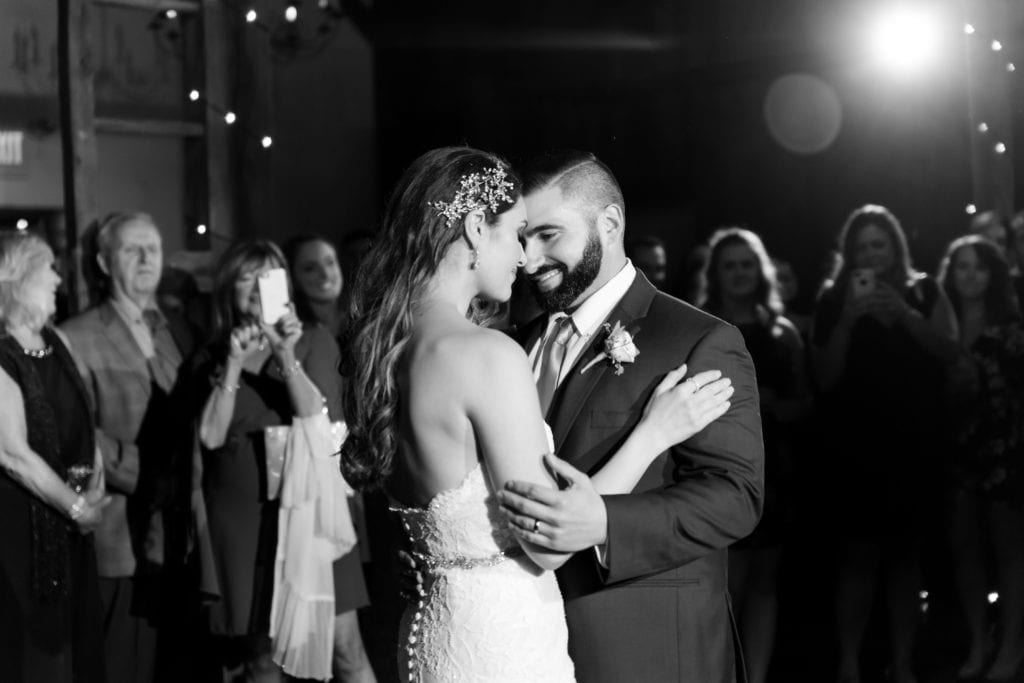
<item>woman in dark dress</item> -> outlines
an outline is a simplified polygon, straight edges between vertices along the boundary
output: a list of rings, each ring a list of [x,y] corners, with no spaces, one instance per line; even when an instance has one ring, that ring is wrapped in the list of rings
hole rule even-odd
[[[997,245],[978,235],[956,239],[949,247],[940,268],[939,279],[957,314],[962,354],[950,373],[950,390],[956,427],[956,439],[952,462],[951,536],[955,570],[961,603],[971,640],[968,655],[958,674],[963,679],[973,679],[985,672],[987,681],[1011,681],[1024,660],[1024,393],[1024,330],[1009,271]],[[990,650],[986,598],[989,576],[987,557],[991,557],[999,599],[999,643]]]
[[[846,682],[860,681],[859,653],[879,573],[884,581],[891,651],[890,675],[898,683],[914,682],[912,655],[920,583],[919,551],[925,522],[941,489],[939,460],[944,365],[957,357],[956,324],[951,306],[935,280],[913,269],[904,233],[894,215],[882,206],[868,205],[853,211],[840,235],[841,258],[833,279],[825,284],[816,308],[812,336],[816,376],[833,455],[829,484],[838,543],[838,575],[836,602],[839,654],[839,680]]]
[[[229,638],[244,660],[247,680],[281,681],[281,671],[271,658],[269,634],[279,502],[269,499],[264,431],[267,427],[291,424],[293,417],[308,417],[326,409],[332,420],[341,419],[338,345],[328,331],[318,326],[304,328],[293,311],[272,327],[260,322],[259,276],[270,269],[286,267],[280,248],[267,240],[237,243],[224,254],[218,266],[213,295],[214,327],[210,345],[193,360],[200,439],[203,453],[203,484],[221,600],[210,607],[210,623],[212,634]],[[364,651],[355,610],[368,602],[357,549],[334,561],[335,614],[334,673],[338,681],[375,681]]]
[[[729,548],[729,586],[739,626],[749,683],[765,683],[774,646],[779,568],[787,525],[791,515],[791,461],[794,425],[810,410],[811,398],[806,381],[804,346],[797,328],[781,314],[782,305],[774,275],[774,267],[759,237],[750,230],[727,228],[716,232],[710,240],[710,253],[703,279],[707,289],[701,301],[705,310],[737,326],[743,336],[757,373],[765,451],[765,499],[762,517],[753,534]]]
[[[94,683],[105,679],[97,572],[92,534],[106,505],[101,462],[97,456],[85,390],[66,347],[47,322],[55,310],[55,293],[61,278],[53,271],[54,255],[42,239],[31,235],[11,234],[0,238],[0,484],[0,680],[14,682]]]
[[[334,338],[338,339],[343,331],[344,315],[341,304],[344,279],[335,247],[325,238],[313,234],[297,236],[284,244],[284,252],[294,284],[294,296],[297,315],[304,324],[321,326],[327,329]]]

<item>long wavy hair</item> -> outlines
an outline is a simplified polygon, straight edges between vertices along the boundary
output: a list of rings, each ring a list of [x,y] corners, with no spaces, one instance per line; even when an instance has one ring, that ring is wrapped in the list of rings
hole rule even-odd
[[[511,202],[499,204],[496,211],[485,210],[487,224],[494,225],[500,215],[510,209],[521,194],[521,185],[506,161],[493,154],[465,147],[450,147],[431,150],[414,161],[396,185],[387,204],[376,239],[356,275],[349,306],[350,325],[344,343],[342,374],[346,377],[343,390],[343,406],[349,433],[342,449],[342,470],[349,484],[362,489],[380,487],[392,472],[398,445],[399,394],[395,370],[411,334],[413,308],[452,245],[464,236],[461,219],[448,226],[446,217],[432,206],[436,201],[452,202],[464,176],[498,166],[504,169],[514,189],[508,193]]]
[[[899,221],[891,211],[884,206],[872,204],[867,204],[852,211],[842,228],[838,239],[839,253],[831,278],[824,283],[823,287],[831,286],[844,297],[852,271],[856,266],[856,241],[861,232],[869,225],[874,225],[887,235],[893,245],[895,256],[894,270],[898,271],[900,283],[908,287],[921,278],[922,274],[914,269],[905,233]]]
[[[720,315],[723,306],[720,277],[718,272],[725,249],[731,246],[746,246],[754,253],[759,265],[758,285],[755,294],[755,303],[759,310],[771,318],[775,318],[782,313],[783,307],[776,278],[775,268],[760,237],[752,231],[737,227],[728,227],[717,230],[710,238],[710,253],[705,265],[703,278],[704,290],[700,299],[700,307],[715,315]]]
[[[257,269],[265,263],[271,263],[275,267],[287,268],[286,260],[280,249],[274,242],[267,240],[244,240],[233,244],[225,251],[218,261],[215,273],[212,292],[212,328],[209,342],[213,347],[226,348],[232,330],[242,322],[241,316],[236,307],[234,287],[237,280],[243,273]]]
[[[979,260],[981,266],[989,271],[989,280],[984,299],[986,324],[1005,324],[1018,321],[1020,317],[1018,302],[1008,265],[998,245],[982,235],[975,234],[962,237],[955,240],[949,245],[940,265],[938,273],[938,280],[946,293],[959,319],[962,314],[963,300],[954,283],[953,270],[958,254],[967,249],[973,249]]]

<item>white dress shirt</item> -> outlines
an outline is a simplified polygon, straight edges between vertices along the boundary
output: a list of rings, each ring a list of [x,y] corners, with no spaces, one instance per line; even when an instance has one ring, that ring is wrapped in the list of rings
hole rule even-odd
[[[602,329],[602,325],[633,283],[636,276],[636,269],[628,258],[623,268],[604,285],[582,303],[570,314],[575,328],[575,333],[566,345],[566,354],[558,380],[559,387],[566,378],[576,362],[596,334]],[[554,334],[557,323],[555,316],[550,315],[545,333],[530,350],[529,356],[533,369],[535,381],[539,379],[540,365],[538,355],[549,335]]]

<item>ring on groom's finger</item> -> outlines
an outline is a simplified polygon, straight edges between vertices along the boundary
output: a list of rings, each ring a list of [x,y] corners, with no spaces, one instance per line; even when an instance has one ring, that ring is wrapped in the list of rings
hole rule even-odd
[[[533,526],[532,530],[534,534],[539,532],[540,520],[535,518]]]

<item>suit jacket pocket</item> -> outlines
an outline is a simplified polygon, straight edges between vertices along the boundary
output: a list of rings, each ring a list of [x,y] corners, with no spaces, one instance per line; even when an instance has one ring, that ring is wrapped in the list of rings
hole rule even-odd
[[[615,429],[635,425],[640,419],[640,412],[636,411],[605,411],[595,410],[590,412],[590,427],[598,429]]]

